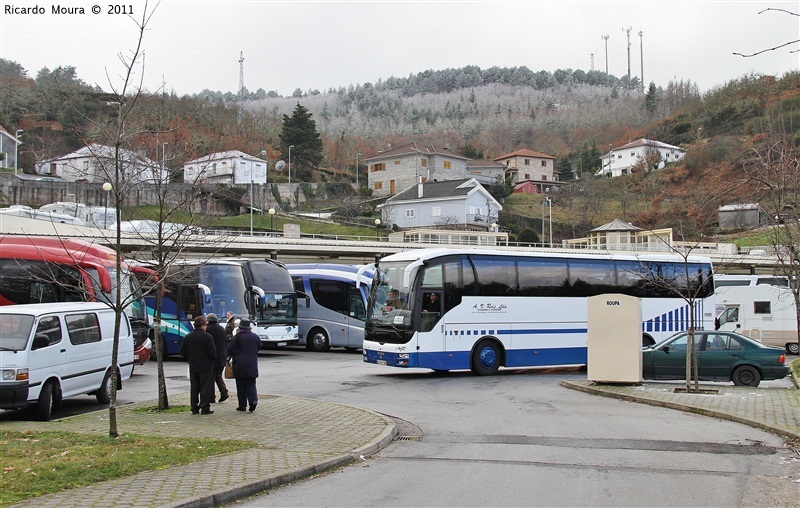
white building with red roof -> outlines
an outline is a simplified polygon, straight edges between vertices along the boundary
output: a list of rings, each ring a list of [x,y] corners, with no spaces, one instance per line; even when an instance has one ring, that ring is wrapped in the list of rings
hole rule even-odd
[[[636,165],[646,163],[649,167],[645,169],[661,169],[670,163],[676,162],[683,158],[686,152],[682,148],[657,141],[641,138],[611,150],[601,158],[602,165],[597,174],[612,177],[620,176],[631,173],[631,168]]]

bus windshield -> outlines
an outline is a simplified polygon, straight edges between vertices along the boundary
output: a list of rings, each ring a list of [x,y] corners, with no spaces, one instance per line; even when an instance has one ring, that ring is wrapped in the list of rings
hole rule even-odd
[[[367,320],[367,326],[372,328],[376,337],[385,342],[407,342],[407,334],[403,332],[409,329],[411,325],[409,306],[409,294],[403,286],[404,273],[409,265],[409,262],[390,262],[377,265],[370,293],[370,300],[372,304]]]
[[[246,303],[246,285],[241,266],[232,264],[205,264],[198,267],[197,281],[209,287],[211,291],[211,303],[205,305],[203,310],[205,314],[212,313],[224,317],[228,311],[234,312],[237,316],[245,316],[249,315]]]
[[[288,322],[294,322],[296,318],[296,296],[294,292],[289,293],[265,293],[262,302],[257,311],[256,316],[257,321],[260,326],[266,326],[270,324],[284,324]]]

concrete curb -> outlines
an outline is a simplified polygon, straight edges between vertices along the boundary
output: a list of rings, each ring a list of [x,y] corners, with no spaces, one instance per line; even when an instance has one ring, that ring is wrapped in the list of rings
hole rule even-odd
[[[355,462],[363,456],[368,456],[373,454],[390,444],[398,432],[397,426],[392,419],[375,412],[342,404],[337,405],[354,408],[378,416],[386,422],[386,427],[377,437],[368,443],[352,451],[316,464],[312,464],[296,468],[276,476],[268,477],[258,481],[237,485],[190,499],[183,500],[177,503],[166,505],[171,508],[201,508],[217,506],[249,497],[277,487],[332,470]]]
[[[767,423],[755,421],[751,419],[741,417],[728,413],[716,411],[691,405],[659,400],[650,398],[608,391],[590,386],[586,386],[566,380],[562,380],[559,384],[567,388],[587,393],[630,402],[634,402],[699,414],[706,416],[713,417],[740,423],[765,430],[791,439],[800,439],[800,434],[788,431],[778,427],[773,426]]]

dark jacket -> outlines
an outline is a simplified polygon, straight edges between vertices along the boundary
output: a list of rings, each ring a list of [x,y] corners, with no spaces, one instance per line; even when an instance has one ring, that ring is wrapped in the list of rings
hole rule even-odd
[[[213,372],[214,364],[216,357],[216,350],[213,337],[208,333],[199,329],[195,329],[184,337],[179,350],[180,354],[188,360],[190,372],[202,373],[203,372]]]
[[[228,347],[228,356],[232,358],[233,369],[235,378],[258,378],[258,351],[260,350],[261,344],[259,337],[251,331],[240,330],[233,338]]]
[[[213,337],[216,353],[215,367],[220,367],[226,365],[226,354],[227,336],[224,328],[218,323],[214,322],[208,324],[205,331]]]

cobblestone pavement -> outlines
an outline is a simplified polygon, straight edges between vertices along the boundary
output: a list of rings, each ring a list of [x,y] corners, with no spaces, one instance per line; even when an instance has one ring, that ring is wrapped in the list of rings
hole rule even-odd
[[[236,411],[236,396],[232,393],[230,403],[213,404],[214,415],[193,415],[189,412],[163,414],[132,410],[157,405],[156,400],[118,407],[117,416],[120,433],[148,430],[151,435],[226,438],[253,441],[259,445],[249,450],[212,457],[189,464],[158,471],[147,471],[137,475],[31,499],[15,506],[23,507],[106,507],[110,506],[169,507],[212,506],[242,498],[269,488],[328,470],[373,453],[389,443],[397,432],[393,420],[376,413],[348,406],[302,398],[260,395],[257,409],[253,413]],[[108,411],[98,411],[50,422],[3,422],[6,430],[54,430],[82,433],[104,434],[108,432]],[[189,405],[188,393],[170,395],[171,405]]]
[[[800,439],[800,388],[757,388],[701,384],[699,388],[712,393],[694,393],[676,392],[676,388],[685,389],[684,383],[642,383],[638,385],[602,384],[586,381],[571,381],[563,380],[560,384],[566,387],[594,394],[698,413],[742,423],[776,433],[792,439]]]

